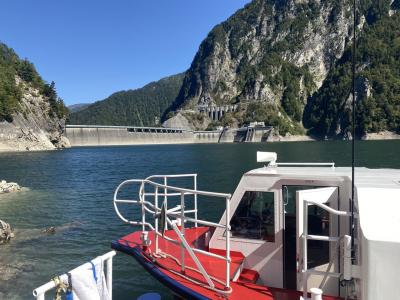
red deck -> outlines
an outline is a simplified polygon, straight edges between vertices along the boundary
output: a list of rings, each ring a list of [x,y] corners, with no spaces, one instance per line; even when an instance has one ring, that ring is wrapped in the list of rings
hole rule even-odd
[[[246,270],[242,275],[237,282],[231,282],[232,293],[227,297],[230,299],[249,299],[254,300],[259,299],[270,300],[274,299],[285,300],[299,300],[300,292],[267,287],[250,283],[248,279],[257,276],[250,270]],[[182,269],[172,258],[159,258],[156,265],[162,273],[190,289],[202,295],[211,299],[221,299],[221,295],[170,272],[171,269],[179,273]],[[225,261],[223,260],[196,253],[196,255],[209,275],[211,275],[225,282]],[[200,249],[205,249],[205,233],[210,229],[206,227],[185,229],[185,237],[189,244]],[[118,243],[126,247],[141,249],[140,230],[121,238]],[[180,247],[159,237],[159,247],[161,251],[180,259],[181,256]],[[237,252],[231,252],[231,269],[230,267],[231,280],[234,273],[240,266],[244,258],[242,254]],[[205,279],[199,273],[186,269],[185,275],[202,282],[206,284]],[[151,244],[146,253],[154,252],[155,248],[154,234],[150,232],[149,237]],[[185,250],[185,266],[193,267],[197,269],[195,264]],[[176,240],[178,239],[173,231],[169,229],[166,233],[167,236]],[[323,296],[323,300],[337,300],[343,298],[327,296]],[[222,285],[216,283],[216,287],[223,289]],[[148,257],[146,261],[150,261]]]

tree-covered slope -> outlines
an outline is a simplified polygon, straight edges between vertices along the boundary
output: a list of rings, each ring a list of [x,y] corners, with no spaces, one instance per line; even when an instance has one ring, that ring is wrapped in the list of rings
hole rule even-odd
[[[380,9],[366,11],[366,22],[357,43],[357,72],[356,85],[357,107],[356,132],[359,137],[372,132],[378,132],[386,130],[393,131],[400,131],[400,14],[394,11],[400,1],[391,4],[392,10],[389,17],[389,2]],[[351,67],[352,53],[349,47],[329,74],[322,87],[309,101],[303,121],[313,135],[344,138],[349,137],[351,118],[350,98],[351,94]]]
[[[43,95],[50,104],[49,116],[63,118],[67,115],[67,110],[62,100],[57,95],[55,88],[54,83],[48,84],[42,79],[31,62],[25,59],[20,59],[15,52],[4,44],[0,42],[0,121],[6,120],[7,121],[12,122],[14,113],[22,112],[21,100],[24,92],[22,83],[26,84],[33,88],[37,89],[41,95]],[[18,82],[20,78],[20,84]]]
[[[122,91],[115,93],[103,100],[99,101],[80,111],[70,114],[69,124],[92,125],[111,125],[134,126],[147,126],[158,125],[157,120],[159,120],[165,111],[175,99],[182,84],[183,74],[177,74],[149,84],[136,90]]]

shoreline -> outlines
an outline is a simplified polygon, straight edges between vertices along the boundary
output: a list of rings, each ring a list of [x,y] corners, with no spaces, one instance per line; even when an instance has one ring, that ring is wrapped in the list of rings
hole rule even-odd
[[[400,139],[400,134],[394,133],[396,132],[386,131],[381,131],[383,132],[372,133],[368,133],[361,139],[364,140],[396,140]]]

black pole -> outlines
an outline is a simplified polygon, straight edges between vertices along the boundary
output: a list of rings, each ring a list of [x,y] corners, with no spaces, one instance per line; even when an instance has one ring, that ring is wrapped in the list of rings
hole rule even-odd
[[[353,0],[353,38],[352,53],[353,51],[352,58],[352,183],[351,206],[351,241],[352,257],[354,260],[354,209],[355,187],[355,151],[356,119],[356,82],[355,78],[356,72],[356,0]]]

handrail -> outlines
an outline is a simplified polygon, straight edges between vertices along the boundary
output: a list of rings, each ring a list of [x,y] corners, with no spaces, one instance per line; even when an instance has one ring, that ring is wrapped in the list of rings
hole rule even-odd
[[[187,251],[196,265],[199,271],[204,277],[210,288],[214,289],[215,286],[211,279],[211,277],[205,270],[195,253],[198,253],[226,261],[226,275],[225,288],[230,289],[230,234],[227,235],[225,256],[223,256],[198,249],[190,246],[185,238],[185,222],[193,222],[197,228],[197,224],[201,224],[206,226],[222,228],[229,232],[230,231],[229,220],[230,218],[229,209],[231,194],[197,190],[197,174],[177,174],[175,175],[153,175],[141,180],[137,179],[126,180],[119,184],[114,193],[114,207],[118,216],[126,223],[138,226],[142,226],[142,232],[148,227],[155,232],[155,254],[159,253],[159,238],[163,238],[167,241],[181,246],[181,265],[182,271],[185,271],[185,251]],[[200,195],[226,199],[226,225],[198,219],[197,196]],[[178,240],[162,235],[159,231],[159,218],[161,211],[159,204],[159,197],[163,197],[166,208],[166,219],[167,223],[176,233]],[[122,215],[118,208],[118,203],[141,205],[142,213],[142,217],[141,221],[130,221]],[[121,188],[127,184],[140,184],[139,191],[139,200],[118,199],[118,194]],[[184,178],[193,177],[193,189],[168,185],[168,179],[173,178]],[[180,204],[172,209],[167,209],[168,199],[169,196],[180,196]],[[185,210],[185,195],[194,195],[194,208]],[[154,226],[150,223],[146,222],[146,212],[152,214],[154,219]],[[146,184],[154,188],[154,192],[145,191]],[[150,196],[154,198],[154,202],[152,203],[145,199]],[[194,218],[186,216],[187,213],[194,214]],[[177,222],[181,222],[180,231],[176,225]],[[163,183],[156,182],[155,179],[163,179]],[[176,218],[172,221],[170,218]]]
[[[289,162],[278,162],[274,164],[276,165],[274,166],[328,166],[332,168],[335,168],[335,163],[333,162],[311,163],[307,163]]]
[[[106,285],[109,292],[110,298],[111,300],[112,298],[112,259],[116,254],[117,253],[113,250],[103,255],[99,256],[92,260],[92,262],[101,259],[102,262],[103,260],[103,265],[105,262],[107,267],[106,270]],[[40,286],[33,290],[33,296],[38,300],[44,300],[45,298],[45,293],[50,290],[51,290],[56,287],[56,283],[52,280]],[[59,277],[62,282],[68,282],[68,277],[65,273],[59,276]],[[86,264],[86,263],[70,271],[71,272],[72,272]]]
[[[351,216],[351,213],[349,212],[336,210],[322,203],[320,203],[316,201],[306,201],[309,203],[313,205],[315,205],[327,211],[332,214],[340,216]]]
[[[349,212],[337,210],[317,201],[303,199],[303,232],[301,237],[303,241],[302,244],[302,273],[304,274],[303,281],[303,299],[307,299],[308,282],[308,278],[310,274],[330,276],[340,278],[343,274],[343,272],[330,272],[328,267],[328,271],[324,271],[314,270],[316,268],[308,269],[308,265],[307,260],[308,260],[307,253],[308,248],[307,244],[307,240],[315,240],[329,242],[334,242],[339,243],[341,237],[335,237],[316,235],[310,235],[308,232],[308,205],[315,205],[323,209],[329,213],[334,215],[341,216],[352,216]]]
[[[231,194],[221,193],[212,192],[197,190],[193,190],[185,188],[182,188],[174,186],[170,186],[162,184],[157,183],[149,180],[143,180],[144,183],[147,183],[157,187],[170,189],[175,191],[192,193],[194,194],[195,193],[198,195],[209,196],[225,198],[227,197],[231,197]]]

